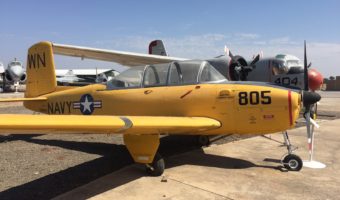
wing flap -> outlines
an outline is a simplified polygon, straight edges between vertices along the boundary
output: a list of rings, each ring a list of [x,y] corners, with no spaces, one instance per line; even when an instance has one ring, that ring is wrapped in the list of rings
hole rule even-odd
[[[153,55],[136,53],[120,51],[101,49],[85,47],[53,43],[53,50],[54,54],[84,58],[86,58],[105,61],[114,62],[127,66],[138,66],[151,64],[166,63],[173,61],[187,60],[188,59],[180,58],[163,56],[157,55]]]
[[[213,119],[201,117],[161,117],[139,116],[93,116],[71,115],[14,115],[0,114],[0,133],[18,133],[22,134],[25,133],[29,134],[34,133],[93,133],[105,133],[109,134],[113,133],[134,134],[174,134],[198,132],[219,128],[221,125],[219,121]]]

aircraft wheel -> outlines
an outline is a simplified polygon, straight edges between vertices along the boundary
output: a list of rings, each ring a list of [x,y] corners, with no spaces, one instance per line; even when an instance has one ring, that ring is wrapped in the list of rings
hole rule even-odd
[[[209,136],[204,135],[201,135],[197,136],[197,141],[198,145],[203,146],[209,146],[210,144],[210,140]]]
[[[159,153],[156,153],[156,154],[152,163],[146,165],[146,172],[151,176],[159,176],[163,174],[165,167],[164,159],[163,159]]]
[[[285,168],[291,171],[300,171],[303,166],[303,163],[300,157],[294,154],[287,154],[289,155],[285,156],[282,162]]]

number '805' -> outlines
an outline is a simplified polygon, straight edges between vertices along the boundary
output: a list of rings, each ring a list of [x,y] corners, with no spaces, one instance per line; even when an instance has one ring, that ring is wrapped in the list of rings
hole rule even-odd
[[[247,104],[253,105],[257,105],[261,103],[262,104],[271,104],[271,100],[270,91],[251,91],[249,92],[239,92],[239,104],[242,105],[249,105]]]

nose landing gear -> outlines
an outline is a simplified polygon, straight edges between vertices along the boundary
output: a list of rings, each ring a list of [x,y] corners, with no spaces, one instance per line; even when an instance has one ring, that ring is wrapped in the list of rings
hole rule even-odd
[[[286,155],[282,161],[283,166],[288,170],[291,171],[300,171],[303,166],[303,163],[300,157],[294,154],[289,154],[287,155]]]
[[[303,166],[303,164],[302,159],[298,156],[294,154],[293,155],[293,151],[297,149],[298,148],[293,148],[289,139],[287,131],[284,132],[283,133],[282,131],[285,142],[286,147],[287,146],[288,155],[287,155],[283,158],[281,162],[286,169],[290,171],[300,171]]]

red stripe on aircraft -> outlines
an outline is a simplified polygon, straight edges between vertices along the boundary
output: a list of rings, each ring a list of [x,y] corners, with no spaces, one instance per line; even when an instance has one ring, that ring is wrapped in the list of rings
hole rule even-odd
[[[289,89],[288,94],[288,101],[289,115],[290,125],[293,125],[293,122],[292,119],[293,121],[292,116],[292,107],[291,96],[291,92]]]

